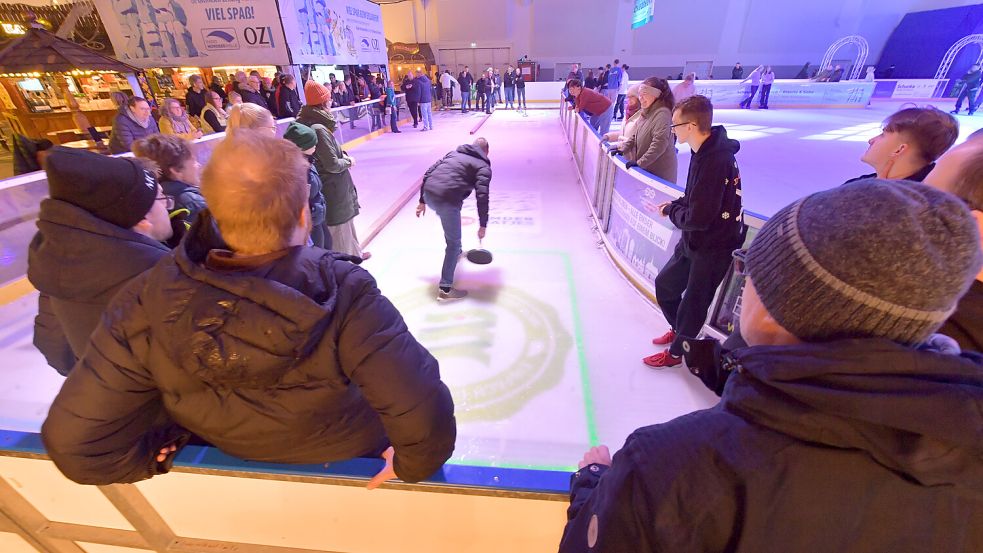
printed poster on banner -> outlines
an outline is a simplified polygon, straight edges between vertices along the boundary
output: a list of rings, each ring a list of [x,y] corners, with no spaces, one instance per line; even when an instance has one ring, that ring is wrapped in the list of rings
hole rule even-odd
[[[657,205],[676,199],[663,192],[638,181],[626,174],[619,171],[616,179],[608,230],[609,239],[614,243],[615,247],[641,277],[647,282],[651,282],[670,258],[681,235],[671,222],[657,213]]]
[[[920,99],[933,98],[940,83],[946,83],[946,79],[941,80],[929,79],[903,79],[898,81],[893,92],[892,98],[905,98]]]
[[[636,29],[650,23],[654,17],[654,0],[635,0],[635,5],[633,15],[632,29]]]
[[[367,0],[279,0],[280,12],[292,60],[296,64],[341,65],[360,65],[375,64],[384,65],[388,63],[387,50],[380,6]]]
[[[286,47],[275,0],[239,0],[232,2],[225,0],[94,0],[96,6],[119,59],[137,67],[174,67],[181,66],[212,67],[228,65],[277,65],[289,63]]]

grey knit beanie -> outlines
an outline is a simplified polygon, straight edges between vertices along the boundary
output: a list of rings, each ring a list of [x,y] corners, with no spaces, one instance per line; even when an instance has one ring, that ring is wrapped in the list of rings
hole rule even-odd
[[[975,278],[983,264],[978,227],[966,206],[956,197],[919,183],[869,179],[811,195],[786,207],[769,220],[752,242],[746,261],[746,270],[766,310],[781,326],[800,339],[813,342],[845,338],[885,338],[904,344],[919,344],[935,332],[950,315]]]

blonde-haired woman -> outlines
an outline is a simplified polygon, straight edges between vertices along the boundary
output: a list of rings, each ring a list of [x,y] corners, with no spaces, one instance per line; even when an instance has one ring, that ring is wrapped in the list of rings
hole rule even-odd
[[[194,140],[202,136],[202,132],[193,126],[185,109],[178,100],[171,98],[167,98],[163,101],[159,126],[161,134],[174,135],[178,136],[187,140]]]
[[[274,118],[269,110],[256,104],[250,103],[242,103],[244,104],[235,105],[228,111],[228,123],[226,129],[230,134],[239,129],[264,130],[268,131],[275,135],[277,130]]]

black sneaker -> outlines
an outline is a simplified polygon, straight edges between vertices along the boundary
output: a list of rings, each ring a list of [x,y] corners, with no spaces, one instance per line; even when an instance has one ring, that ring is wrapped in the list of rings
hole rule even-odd
[[[468,292],[464,290],[456,289],[452,289],[446,292],[442,290],[439,290],[437,298],[438,302],[444,302],[458,300],[465,298],[468,294]]]

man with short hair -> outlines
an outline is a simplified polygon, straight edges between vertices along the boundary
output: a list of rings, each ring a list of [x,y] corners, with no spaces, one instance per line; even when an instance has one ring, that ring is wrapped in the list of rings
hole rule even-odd
[[[465,66],[463,71],[458,76],[457,80],[461,89],[461,93],[462,97],[461,102],[461,112],[466,113],[471,110],[471,88],[474,82],[474,78],[469,69],[469,66]]]
[[[957,115],[960,112],[963,100],[968,99],[969,106],[968,111],[968,115],[973,115],[977,107],[977,100],[979,95],[981,84],[981,69],[979,64],[973,64],[967,73],[960,78],[958,82],[962,83],[962,88],[956,100],[955,109],[950,112]]]
[[[282,79],[282,85],[277,89],[276,96],[278,107],[279,116],[283,118],[292,117],[296,118],[302,106],[296,84],[295,76],[289,74],[285,74]]]
[[[737,80],[742,79],[744,74],[744,70],[740,62],[737,62],[732,70],[732,79]]]
[[[448,109],[452,107],[453,103],[453,86],[460,86],[459,81],[452,76],[449,70],[445,70],[445,72],[440,75],[440,84],[444,91],[443,105],[444,109]]]
[[[846,181],[848,183],[872,177],[921,181],[934,169],[934,162],[954,144],[959,134],[959,124],[955,117],[931,106],[902,109],[892,114],[884,121],[882,133],[868,140],[869,147],[860,159],[875,169],[875,173],[868,174]]]
[[[405,94],[405,99],[413,120],[413,128],[418,128],[418,121],[422,118],[420,105],[422,89],[416,81],[414,71],[409,69],[402,82],[401,87],[401,92]]]
[[[268,109],[268,105],[266,100],[261,93],[261,78],[257,75],[250,75],[246,81],[245,85],[240,87],[239,92],[242,98],[243,103],[252,103]]]
[[[432,104],[434,95],[433,92],[433,84],[425,72],[421,71],[414,82],[415,86],[419,91],[419,107],[423,126],[421,131],[433,130],[433,125]]]
[[[579,113],[584,112],[590,116],[589,124],[603,136],[609,132],[613,114],[613,103],[608,97],[592,90],[585,88],[581,81],[575,79],[567,82],[566,88],[574,99],[574,105],[568,108]]]
[[[959,199],[924,185],[871,180],[815,193],[780,210],[767,222],[747,249],[734,252],[734,268],[746,277],[740,308],[740,331],[749,346],[729,353],[725,360],[730,377],[717,406],[634,431],[612,460],[606,447],[593,448],[583,457],[571,484],[571,505],[559,552],[672,551],[911,553],[930,551],[983,551],[983,495],[981,489],[980,429],[983,425],[983,355],[960,353],[949,340],[932,337],[983,265],[976,223]]]
[[[696,338],[705,321],[716,290],[731,264],[731,252],[743,243],[747,230],[744,221],[741,194],[741,176],[735,156],[741,147],[738,141],[728,138],[724,126],[712,126],[713,106],[708,98],[696,94],[676,106],[672,118],[672,129],[678,141],[691,146],[691,155],[684,197],[658,205],[657,212],[671,221],[683,233],[672,256],[655,278],[655,290],[658,303],[670,327],[669,331],[653,340],[653,344],[669,348],[642,360],[646,365],[657,368],[676,366],[682,362],[683,340]]]
[[[627,97],[629,86],[629,77],[628,72],[629,66],[626,64],[621,65],[622,73],[620,84],[618,89],[614,112],[614,116],[615,120],[623,120],[625,117],[625,101]]]
[[[235,133],[216,146],[202,176],[202,192],[208,204],[176,251],[122,290],[107,309],[84,354],[53,403],[41,432],[49,457],[68,478],[84,484],[135,482],[168,471],[178,450],[192,433],[228,454],[253,461],[316,464],[363,456],[385,456],[386,466],[369,484],[371,488],[394,476],[413,483],[431,476],[453,452],[456,431],[452,398],[440,378],[437,361],[413,338],[395,307],[380,293],[371,275],[356,265],[356,258],[307,246],[310,229],[308,163],[295,145],[266,133]]]
[[[606,85],[607,83],[606,94],[609,100],[614,104],[616,103],[621,86],[621,82],[624,75],[623,70],[618,59],[614,59],[614,64],[609,66],[610,69],[607,72]]]
[[[185,102],[188,115],[194,118],[200,118],[202,111],[209,102],[209,98],[206,94],[205,84],[201,75],[195,74],[189,78],[189,88],[186,94]]]
[[[109,157],[83,150],[55,146],[50,152],[45,163],[50,198],[42,200],[38,220],[38,230],[29,247],[27,277],[35,288],[40,291],[39,313],[35,323],[34,343],[52,367],[66,375],[80,356],[110,301],[120,289],[170,252],[164,244],[174,233],[167,213],[171,199],[164,195],[151,166],[137,159]]]
[[[430,167],[424,175],[416,217],[425,215],[427,204],[431,207],[440,219],[446,244],[437,299],[442,302],[465,298],[468,291],[453,288],[455,268],[462,251],[462,238],[461,213],[464,200],[474,191],[476,196],[479,219],[478,239],[484,238],[488,221],[490,179],[492,175],[490,166],[488,141],[484,138],[478,138],[471,144],[461,145]]]

